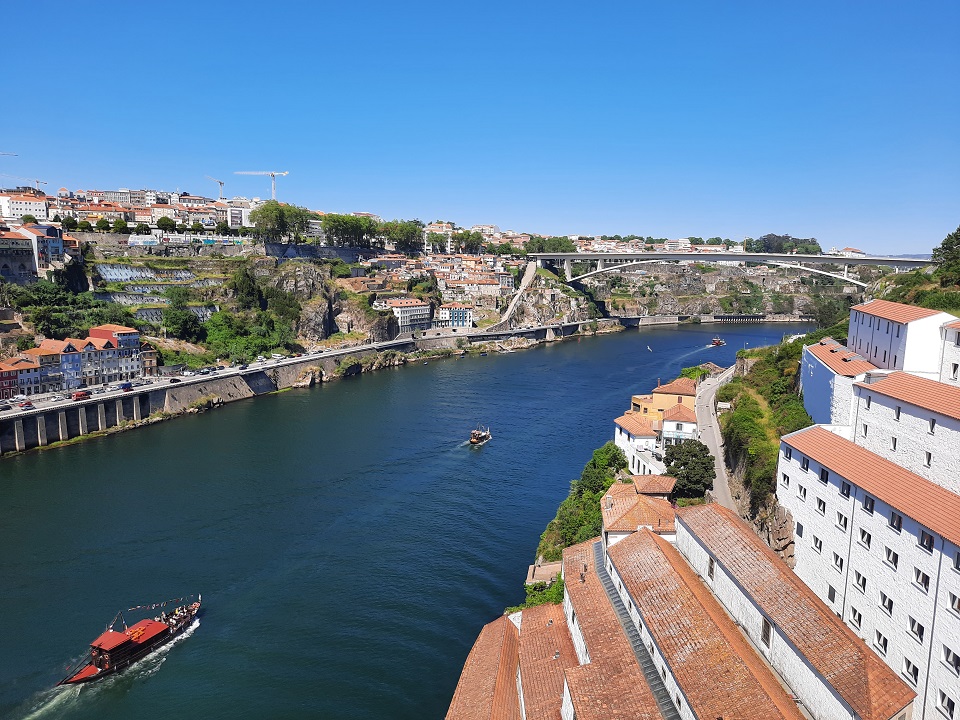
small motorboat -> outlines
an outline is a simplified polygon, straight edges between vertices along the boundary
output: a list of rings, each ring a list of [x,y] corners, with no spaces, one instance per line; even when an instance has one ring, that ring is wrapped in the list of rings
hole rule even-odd
[[[471,446],[477,447],[481,446],[487,442],[493,437],[488,427],[479,425],[476,429],[472,430],[470,434],[469,442]]]
[[[726,345],[726,344],[725,340],[724,340],[718,336],[712,339],[711,346],[717,347],[715,346],[722,346]]]
[[[648,344],[647,349],[650,352],[652,352],[652,349]]]

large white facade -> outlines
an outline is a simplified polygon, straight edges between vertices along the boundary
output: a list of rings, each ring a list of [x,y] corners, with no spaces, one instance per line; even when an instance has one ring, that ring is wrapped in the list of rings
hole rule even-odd
[[[939,381],[954,386],[960,386],[960,321],[954,321],[943,326],[943,335],[942,339]]]
[[[846,624],[919,694],[914,717],[923,720],[941,718],[936,709],[942,701],[960,704],[960,665],[953,666],[950,659],[960,652],[960,546],[960,498],[818,426],[783,437],[778,467],[777,501],[791,512],[795,525],[795,572]]]
[[[909,306],[882,300],[873,301],[852,307],[848,328],[847,346],[880,368],[904,371],[936,379],[940,372],[941,325],[956,319],[946,313]]]

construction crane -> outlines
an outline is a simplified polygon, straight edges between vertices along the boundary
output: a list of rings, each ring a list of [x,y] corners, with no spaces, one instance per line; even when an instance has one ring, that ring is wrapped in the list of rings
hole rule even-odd
[[[4,177],[7,178],[35,184],[37,192],[39,192],[41,184],[47,186],[48,182],[37,179],[26,178],[4,174],[0,174],[0,177]]]
[[[224,185],[224,181],[216,179],[208,175],[207,174],[206,178],[210,180],[219,184],[220,191],[218,200],[224,200],[223,189]]]
[[[0,152],[0,156],[17,156],[17,154],[16,153],[6,152]]]
[[[234,174],[249,175],[269,175],[271,178],[272,200],[276,200],[276,176],[285,176],[290,173],[287,171],[235,171]]]

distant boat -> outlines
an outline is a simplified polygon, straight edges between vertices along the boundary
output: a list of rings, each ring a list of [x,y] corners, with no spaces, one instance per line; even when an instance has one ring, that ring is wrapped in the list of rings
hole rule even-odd
[[[470,434],[469,442],[472,446],[477,447],[481,446],[487,442],[493,437],[488,427],[478,425],[476,429],[472,430]]]
[[[727,343],[722,339],[718,336],[712,339],[711,346],[723,346]]]
[[[487,352],[482,352],[481,351],[480,356],[483,357],[487,356]]]
[[[650,346],[648,344],[647,349],[650,352],[652,352],[652,350]]]

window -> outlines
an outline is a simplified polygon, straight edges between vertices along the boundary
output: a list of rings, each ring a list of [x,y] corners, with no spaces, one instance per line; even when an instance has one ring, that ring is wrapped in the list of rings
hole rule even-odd
[[[936,419],[932,417],[929,421],[928,426],[928,433],[932,435],[935,431],[936,425]]]
[[[814,550],[818,553],[822,553],[822,542],[817,536],[813,536],[812,542],[812,546]]]
[[[849,498],[851,493],[851,485],[845,481],[841,483],[840,493],[844,498]]]
[[[888,615],[892,615],[893,605],[893,600],[883,592],[881,590],[880,595],[880,606]]]
[[[790,460],[792,457],[792,448],[788,446],[785,446],[783,452],[785,459]]]
[[[865,495],[863,501],[863,507],[864,511],[870,514],[874,512],[875,501],[871,496]]]
[[[837,512],[837,525],[842,531],[846,532],[848,525],[848,520],[846,516],[840,512]]]
[[[897,449],[897,439],[894,435],[892,438],[891,436],[891,442],[890,449],[895,452]]]
[[[866,437],[868,433],[868,427],[866,423],[862,423],[862,436]]]
[[[929,576],[918,568],[915,567],[914,572],[914,583],[925,591],[923,592],[929,592],[930,579]]]
[[[872,540],[872,534],[865,530],[861,528],[859,531],[859,541],[861,545],[868,549],[870,548]]]
[[[889,526],[896,531],[900,532],[902,528],[902,516],[897,513],[892,511],[889,520]]]
[[[789,487],[789,477],[786,473],[782,473],[781,484],[785,487]]]
[[[871,408],[871,402],[872,398],[868,395],[866,398],[866,402],[865,405],[868,410]]]
[[[958,371],[960,371],[960,364],[956,363],[952,363],[951,379],[956,380],[958,379]]]
[[[887,638],[883,634],[876,630],[875,635],[874,645],[878,652],[881,656],[885,656],[887,652],[888,642]]]
[[[762,621],[762,629],[761,638],[764,645],[769,648],[771,643],[772,627],[770,622],[765,618]]]
[[[715,562],[713,558],[708,558],[708,576],[710,579],[714,579],[715,571]]]
[[[897,570],[899,558],[898,554],[889,547],[885,547],[885,561],[891,566]]]
[[[949,603],[950,609],[957,613],[960,613],[960,597],[953,593],[949,593]]]
[[[899,422],[901,415],[901,406],[896,406],[895,409],[894,419]]]
[[[850,609],[850,621],[853,626],[858,629],[860,628],[862,620],[862,615],[856,608],[852,607]]]
[[[828,483],[829,477],[829,471],[825,468],[821,468],[820,473],[820,481],[825,484]]]
[[[938,708],[942,714],[950,720],[953,720],[955,711],[955,702],[940,689],[938,692]]]
[[[928,451],[925,451],[925,458],[924,463],[925,467],[931,467],[932,461],[932,453]]]
[[[945,645],[942,646],[942,661],[956,674],[960,674],[960,655],[959,655]]]
[[[836,590],[832,585],[828,585],[828,600],[830,603],[834,603],[836,598]]]
[[[817,512],[822,515],[826,514],[825,513],[826,505],[825,501],[821,498],[817,498]]]
[[[919,544],[922,548],[928,552],[932,552],[934,540],[932,534],[925,531],[921,531]]]
[[[860,571],[855,571],[855,583],[858,588],[861,592],[865,592],[866,588],[867,581],[866,576],[859,572]]]
[[[841,556],[836,553],[833,553],[833,563],[838,572],[842,572],[843,570],[844,560]]]
[[[798,496],[801,501],[806,501],[807,492],[805,487],[799,484],[798,489]]]
[[[960,571],[960,551],[956,551],[954,555],[954,559],[953,564],[954,570]]]
[[[902,673],[907,680],[914,686],[918,682],[919,668],[906,657],[904,659]]]
[[[804,528],[802,524],[801,523],[797,523],[797,528],[796,532],[798,537],[801,538],[803,537]]]
[[[913,617],[909,617],[909,628],[910,634],[914,636],[918,641],[923,642],[925,630],[924,626]]]
[[[801,461],[801,466],[802,470],[807,471],[809,468],[809,458],[803,457]]]

